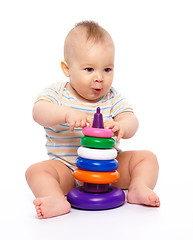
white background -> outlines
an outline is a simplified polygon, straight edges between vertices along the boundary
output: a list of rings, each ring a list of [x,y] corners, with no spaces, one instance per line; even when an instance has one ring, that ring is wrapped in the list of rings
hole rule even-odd
[[[192,94],[193,66],[193,2],[188,0],[136,1],[91,0],[51,1],[36,0],[30,1],[11,1],[1,1],[0,6],[0,108],[1,135],[0,194],[0,224],[2,239],[24,238],[29,239],[99,239],[116,239],[122,236],[127,239],[193,239],[192,225],[193,221],[193,196],[192,192],[193,180],[193,156],[192,151],[193,119],[192,108],[193,98]],[[34,197],[28,188],[24,177],[26,168],[33,163],[47,159],[43,129],[32,121],[31,111],[34,101],[39,92],[48,85],[58,81],[67,81],[60,68],[60,62],[63,58],[63,44],[66,35],[75,23],[84,20],[95,20],[112,34],[116,47],[116,56],[114,86],[125,95],[134,108],[140,122],[140,127],[134,138],[122,141],[121,145],[123,149],[147,149],[155,152],[159,160],[160,166],[160,174],[158,183],[155,190],[161,200],[161,207],[157,209],[126,204],[118,209],[96,212],[82,211],[73,209],[68,215],[42,221],[37,219],[32,202]]]

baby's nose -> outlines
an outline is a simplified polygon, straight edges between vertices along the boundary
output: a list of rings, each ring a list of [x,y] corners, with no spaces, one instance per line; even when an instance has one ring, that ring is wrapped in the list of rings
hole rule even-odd
[[[102,73],[98,71],[97,73],[96,71],[95,80],[96,81],[100,82],[103,81],[103,74]]]

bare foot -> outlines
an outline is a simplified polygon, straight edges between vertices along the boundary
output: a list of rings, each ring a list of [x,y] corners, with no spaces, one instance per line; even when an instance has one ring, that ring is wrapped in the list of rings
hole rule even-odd
[[[160,207],[160,202],[159,198],[151,189],[146,186],[142,184],[138,184],[138,185],[134,187],[130,187],[128,191],[127,200],[129,203],[136,204],[151,206],[156,207]]]
[[[33,201],[33,202],[35,206],[38,218],[40,219],[45,218],[49,218],[65,214],[69,212],[70,212],[71,206],[69,202],[67,201],[65,197],[61,197],[47,196],[49,197],[37,198]]]

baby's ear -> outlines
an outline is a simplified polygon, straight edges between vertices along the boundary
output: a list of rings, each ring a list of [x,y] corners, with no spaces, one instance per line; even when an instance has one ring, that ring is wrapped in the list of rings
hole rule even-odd
[[[70,77],[68,64],[67,63],[66,61],[61,61],[61,66],[62,70],[64,73],[66,77]]]

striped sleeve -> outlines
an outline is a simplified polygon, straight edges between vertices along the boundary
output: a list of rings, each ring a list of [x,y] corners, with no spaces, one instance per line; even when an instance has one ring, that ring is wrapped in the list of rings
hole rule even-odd
[[[39,95],[36,100],[36,102],[40,101],[41,100],[46,100],[52,103],[60,104],[61,94],[61,92],[63,88],[64,83],[57,83],[55,84],[54,84],[44,89]]]
[[[112,87],[112,91],[114,96],[112,99],[113,102],[112,103],[111,115],[113,119],[114,118],[119,114],[123,112],[133,112],[133,108],[132,107],[125,98],[126,97],[124,97],[113,88]]]

